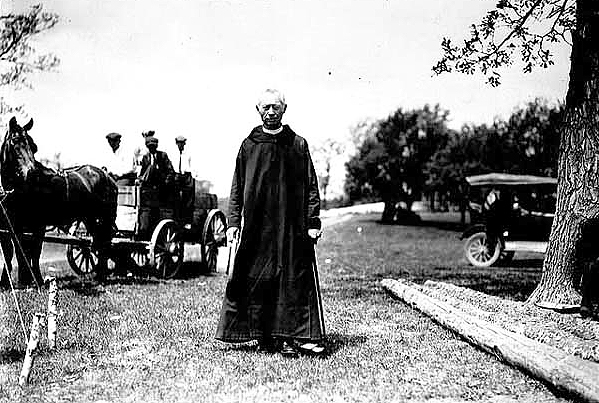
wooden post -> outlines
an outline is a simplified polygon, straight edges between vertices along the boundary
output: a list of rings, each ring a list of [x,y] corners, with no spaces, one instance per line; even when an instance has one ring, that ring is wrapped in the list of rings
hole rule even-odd
[[[459,334],[468,341],[484,350],[550,384],[585,401],[599,402],[599,364],[570,355],[556,348],[544,344],[462,312],[448,304],[430,297],[405,282],[391,279],[383,279],[382,286],[397,297],[431,317],[442,325]]]
[[[58,295],[57,282],[55,277],[49,277],[45,280],[49,283],[48,300],[47,325],[48,344],[50,349],[54,349],[56,346],[57,324],[56,325],[57,313],[57,303]]]
[[[19,380],[19,385],[22,386],[26,385],[28,383],[30,371],[33,364],[34,356],[36,350],[38,345],[39,339],[39,332],[40,324],[43,319],[43,315],[39,313],[34,315],[32,322],[30,334],[22,369]]]

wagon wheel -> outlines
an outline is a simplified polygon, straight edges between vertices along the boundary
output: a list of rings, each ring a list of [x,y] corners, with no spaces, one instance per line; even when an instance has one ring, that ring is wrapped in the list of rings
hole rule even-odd
[[[88,245],[78,244],[68,244],[66,252],[68,263],[75,273],[82,276],[93,274],[97,270],[98,260],[98,253]],[[92,239],[87,230],[85,224],[81,221],[75,221],[68,230],[69,235],[75,236],[80,239],[87,240],[91,244]]]
[[[202,235],[201,249],[202,253],[202,260],[206,265],[207,269],[211,272],[216,272],[217,266],[218,248],[226,244],[226,233],[227,225],[225,215],[219,210],[214,209],[209,211],[208,215],[204,224]]]
[[[176,223],[170,219],[163,219],[156,227],[153,232],[150,243],[149,262],[154,265],[156,273],[159,277],[169,279],[176,276],[183,263],[184,249],[184,244]]]
[[[489,240],[485,232],[477,232],[468,238],[465,244],[464,249],[467,260],[475,267],[489,267],[496,263],[501,253],[502,248],[500,242],[496,245],[490,245]]]

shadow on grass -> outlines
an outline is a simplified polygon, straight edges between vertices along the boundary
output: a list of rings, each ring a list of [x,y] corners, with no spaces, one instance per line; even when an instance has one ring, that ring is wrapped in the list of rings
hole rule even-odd
[[[352,347],[357,346],[366,342],[367,338],[366,336],[348,335],[337,333],[331,333],[326,337],[327,353],[327,357],[346,347]]]
[[[505,267],[523,269],[538,269],[542,268],[543,264],[543,258],[529,258],[525,259],[514,259],[508,262],[498,264],[498,267]]]
[[[212,277],[216,275],[216,273],[209,271],[205,264],[200,262],[184,262],[177,276],[178,279],[190,279],[200,277]]]
[[[418,226],[425,227],[430,227],[448,231],[458,232],[460,233],[464,231],[467,227],[467,225],[464,225],[458,222],[445,221],[429,220],[423,220]]]
[[[367,340],[367,336],[346,335],[338,333],[330,333],[325,338],[326,353],[319,358],[326,358],[334,354],[338,351],[346,347],[353,347],[365,343]],[[277,354],[276,350],[268,353],[258,351],[257,341],[249,341],[249,342],[234,344],[229,344],[223,348],[226,351],[230,351],[261,354]]]
[[[196,262],[185,262],[177,274],[174,279],[164,279],[153,277],[151,269],[138,269],[133,271],[129,270],[127,275],[117,275],[113,274],[103,281],[99,282],[94,280],[92,276],[86,277],[80,277],[76,275],[69,275],[58,278],[59,287],[72,290],[84,296],[95,296],[104,293],[102,286],[113,285],[149,285],[181,280],[187,280],[200,277],[213,277],[217,274],[209,271],[205,268],[203,264]]]
[[[443,230],[456,232],[461,233],[469,226],[450,220],[422,219],[418,220],[406,220],[390,222],[384,222],[380,220],[372,220],[380,225],[398,225],[402,226],[425,227],[434,228]]]
[[[82,281],[77,278],[75,280],[67,281],[64,279],[60,279],[59,284],[59,289],[66,289],[71,290],[80,295],[88,297],[95,297],[100,295],[104,293],[105,291],[101,289],[99,284],[94,282]]]
[[[134,276],[126,277],[111,277],[101,282],[89,279],[81,278],[74,276],[59,278],[59,288],[71,290],[83,296],[92,297],[98,296],[105,293],[104,286],[113,285],[146,285],[157,284],[165,282],[166,280],[147,278],[142,278]]]
[[[538,281],[516,282],[518,281],[503,281],[501,282],[489,280],[490,281],[472,281],[462,282],[460,286],[466,287],[485,294],[520,301],[524,301],[532,294],[538,283]]]
[[[464,287],[490,295],[518,301],[525,301],[539,283],[541,276],[542,259],[523,259],[512,261],[509,266],[503,267],[477,268],[469,266],[447,267],[436,266],[431,270],[417,272],[411,271],[397,271],[392,270],[379,273],[374,277],[378,279],[389,278],[402,278],[418,284],[423,284],[428,280],[450,283],[460,287]]]
[[[9,349],[7,350],[0,350],[0,365],[5,364],[9,364],[23,360],[24,354],[22,351],[15,349]]]

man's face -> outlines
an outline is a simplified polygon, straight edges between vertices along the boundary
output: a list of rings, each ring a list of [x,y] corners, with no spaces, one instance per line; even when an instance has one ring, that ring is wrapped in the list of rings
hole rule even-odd
[[[113,151],[113,152],[117,150],[119,148],[120,144],[120,139],[108,139],[108,142]]]
[[[181,142],[178,142],[176,143],[178,148],[180,152],[183,152],[184,151],[185,143]]]
[[[265,128],[273,130],[279,128],[281,125],[281,121],[284,113],[286,109],[286,105],[282,104],[276,95],[270,93],[266,93],[263,97],[260,102],[256,107],[262,119]]]
[[[149,143],[151,144],[147,144],[147,147],[150,153],[155,153],[158,145],[153,143]]]

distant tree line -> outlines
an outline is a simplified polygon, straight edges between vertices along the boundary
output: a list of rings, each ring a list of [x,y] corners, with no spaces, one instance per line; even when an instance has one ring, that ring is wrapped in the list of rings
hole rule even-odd
[[[472,175],[493,172],[556,176],[559,141],[558,127],[563,109],[563,104],[552,104],[542,99],[537,99],[515,110],[507,120],[498,119],[492,124],[465,124],[458,132],[447,127],[449,112],[438,105],[411,110],[398,109],[387,118],[357,125],[352,134],[359,139],[356,152],[346,164],[345,190],[351,202],[380,200],[386,202],[381,221],[388,222],[401,221],[414,218],[411,208],[414,202],[427,198],[433,209],[437,206],[446,208],[451,205],[464,207],[464,177]]]

